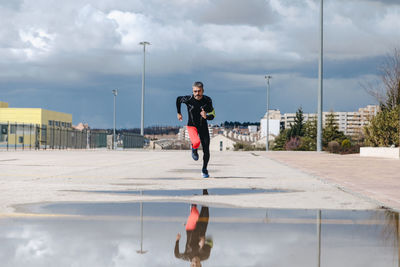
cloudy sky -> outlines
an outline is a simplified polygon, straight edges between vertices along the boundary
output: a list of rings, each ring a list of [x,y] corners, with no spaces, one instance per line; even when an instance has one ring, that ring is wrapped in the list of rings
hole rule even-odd
[[[117,127],[140,127],[141,79],[143,51],[138,43],[145,40],[152,43],[147,49],[146,64],[145,125],[181,125],[176,119],[175,101],[177,95],[191,94],[191,84],[197,80],[204,81],[206,94],[212,97],[217,115],[215,122],[232,121],[259,121],[265,112],[266,92],[265,73],[271,74],[271,107],[286,112],[295,112],[300,105],[307,112],[316,112],[318,82],[319,0],[120,0],[70,0],[66,1],[46,0],[0,0],[0,101],[7,101],[11,107],[39,107],[73,114],[73,123],[87,122],[94,127],[111,127],[113,107],[112,89],[119,89],[117,100]],[[387,54],[400,45],[400,0],[325,0],[325,53],[324,110],[351,111],[375,102],[359,84],[378,81],[379,75],[377,69]]]

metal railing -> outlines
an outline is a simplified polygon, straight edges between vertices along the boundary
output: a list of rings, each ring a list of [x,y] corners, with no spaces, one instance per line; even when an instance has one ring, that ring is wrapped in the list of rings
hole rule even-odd
[[[13,123],[8,122],[4,123],[0,123],[0,150],[8,150],[57,149],[68,149],[107,148],[107,130],[79,130],[68,128],[47,126],[47,125]]]
[[[127,148],[143,148],[144,144],[144,138],[142,135],[133,133],[126,132],[122,132],[122,135],[121,133],[123,147],[124,149]]]

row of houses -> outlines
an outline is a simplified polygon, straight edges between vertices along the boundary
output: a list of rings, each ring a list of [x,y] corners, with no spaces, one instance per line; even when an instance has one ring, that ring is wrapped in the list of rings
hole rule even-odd
[[[219,126],[209,125],[209,131],[211,140],[210,145],[210,149],[216,151],[229,150],[233,150],[233,146],[238,142],[243,142],[257,146],[265,146],[267,130],[267,117],[269,117],[268,133],[269,132],[268,138],[271,142],[275,137],[279,135],[281,129],[289,128],[295,123],[296,113],[289,113],[281,114],[279,110],[270,110],[260,121],[260,125],[259,129],[256,125],[251,125],[246,128],[225,129],[225,128]],[[368,124],[369,120],[379,112],[379,106],[375,105],[369,105],[354,112],[323,112],[323,127],[327,120],[328,116],[333,115],[334,120],[338,127],[343,133],[356,139],[361,136],[363,127]],[[186,127],[181,127],[177,136],[178,140],[184,140],[189,142],[189,136]],[[304,113],[304,122],[317,119],[317,113]]]
[[[334,121],[338,126],[339,130],[345,134],[354,138],[359,138],[362,134],[362,130],[364,126],[368,124],[370,119],[376,115],[379,110],[379,106],[375,105],[370,105],[358,109],[358,111],[350,112],[323,112],[322,120],[324,127],[328,117],[328,116],[333,115]],[[296,116],[296,113],[289,113],[281,114],[279,110],[270,110],[268,115],[269,119],[269,133],[272,139],[279,133],[280,129],[286,129],[291,127],[289,126],[294,124]],[[261,120],[261,136],[264,137],[266,136],[266,130],[267,112]],[[317,120],[318,114],[316,113],[304,113],[304,122],[311,120]]]

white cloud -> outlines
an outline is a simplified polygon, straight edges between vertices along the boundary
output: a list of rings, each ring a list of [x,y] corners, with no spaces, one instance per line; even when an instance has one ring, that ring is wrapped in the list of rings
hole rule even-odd
[[[264,67],[267,61],[272,65],[281,64],[283,57],[287,68],[292,68],[290,61],[313,60],[318,57],[318,21],[319,11],[318,2],[310,0],[298,1],[283,1],[273,0],[261,2],[257,0],[251,1],[252,8],[260,7],[263,3],[276,17],[271,24],[246,25],[235,22],[234,17],[227,18],[226,22],[221,21],[215,24],[212,19],[208,21],[204,19],[200,23],[195,12],[212,12],[213,8],[224,8],[224,5],[218,6],[212,1],[173,1],[168,5],[155,1],[144,2],[138,1],[131,5],[117,1],[114,5],[109,1],[88,1],[84,6],[75,1],[64,3],[58,9],[44,0],[40,0],[37,6],[27,3],[12,11],[7,10],[8,18],[13,21],[10,31],[16,31],[20,39],[17,43],[13,40],[7,41],[7,33],[0,34],[0,43],[11,56],[10,60],[18,58],[35,62],[63,62],[78,65],[81,73],[124,73],[129,68],[139,75],[141,47],[137,44],[144,40],[151,42],[149,61],[157,74],[186,72],[191,64],[209,66],[210,62],[215,66],[229,70],[234,62],[254,60],[253,67]],[[386,53],[389,46],[393,46],[400,41],[400,38],[393,34],[400,25],[400,7],[387,6],[371,2],[349,1],[345,3],[339,1],[327,3],[325,10],[325,54],[327,58],[344,59],[357,58],[380,55]],[[22,75],[29,66],[18,65]],[[367,18],[360,13],[374,15]],[[103,59],[107,59],[107,64],[100,64]],[[162,15],[163,11],[171,16]],[[42,15],[37,17],[40,9]],[[58,71],[66,71],[62,67]],[[375,45],[370,45],[375,39]],[[42,71],[46,71],[45,64]]]

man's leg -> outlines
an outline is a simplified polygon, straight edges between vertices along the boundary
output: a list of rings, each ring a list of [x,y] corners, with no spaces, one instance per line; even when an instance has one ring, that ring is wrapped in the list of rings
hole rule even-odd
[[[192,158],[197,161],[198,159],[198,155],[197,150],[199,147],[201,142],[199,137],[197,128],[193,126],[187,126],[187,128],[192,145]]]
[[[197,222],[195,231],[198,231],[199,235],[199,237],[205,237],[209,219],[209,208],[206,206],[202,206],[200,214]]]
[[[203,150],[203,165],[202,169],[203,177],[206,178],[208,177],[208,172],[207,168],[210,157],[209,144],[210,146],[210,139],[209,135],[208,128],[204,129],[203,128],[200,132],[200,138]]]
[[[197,208],[194,204],[193,206],[192,204],[190,214],[187,220],[186,225],[186,231],[190,231],[194,230],[199,219],[199,213]]]

